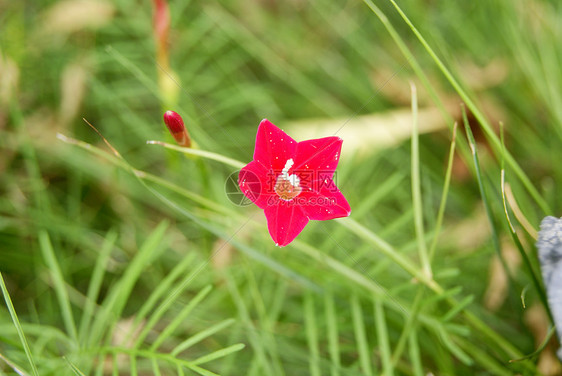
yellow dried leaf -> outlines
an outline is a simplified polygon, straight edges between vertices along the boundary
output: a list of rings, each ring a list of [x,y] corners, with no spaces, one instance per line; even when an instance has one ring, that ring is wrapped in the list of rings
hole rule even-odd
[[[44,20],[43,27],[46,32],[67,34],[81,30],[91,28],[96,29],[108,23],[115,12],[114,6],[108,2],[96,0],[64,0],[56,3],[47,10],[44,16]]]
[[[360,154],[394,146],[410,138],[412,131],[412,110],[408,107],[375,114],[347,118],[303,120],[289,123],[282,127],[297,140],[317,138],[335,135],[345,140],[342,149],[342,155],[348,155],[355,151]],[[440,111],[434,107],[419,109],[418,116],[419,130],[420,134],[433,132],[447,128],[447,124]]]

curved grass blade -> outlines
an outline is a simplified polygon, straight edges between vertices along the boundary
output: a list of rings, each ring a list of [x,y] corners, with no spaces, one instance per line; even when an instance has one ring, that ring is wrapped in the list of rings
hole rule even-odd
[[[505,147],[503,135],[503,125],[501,131],[502,156],[501,163],[501,186],[502,200],[504,212],[504,216],[508,225],[510,234],[523,260],[528,273],[530,274],[532,282],[547,313],[553,324],[554,320],[550,308],[544,286],[540,282],[539,274],[530,259],[522,244],[512,223],[509,215],[505,191],[505,161],[504,156]]]
[[[4,296],[4,299],[14,325],[18,334],[20,340],[24,349],[26,356],[31,367],[32,373],[35,376],[39,376],[39,374],[26,338],[18,317],[14,307],[10,296],[6,286],[1,271],[0,273],[0,287]]]

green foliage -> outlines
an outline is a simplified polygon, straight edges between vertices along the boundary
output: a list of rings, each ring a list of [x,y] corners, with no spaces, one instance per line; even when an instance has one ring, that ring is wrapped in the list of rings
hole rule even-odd
[[[69,2],[52,0],[39,2],[0,2],[0,285],[6,305],[0,308],[0,374],[49,375],[427,375],[533,375],[541,373],[538,358],[550,351],[537,329],[526,325],[529,306],[547,312],[533,245],[538,224],[543,215],[559,215],[562,204],[557,188],[562,182],[562,70],[561,4],[555,0],[463,2],[328,1],[171,1],[170,67],[163,67],[155,56],[151,2],[97,1],[86,17]],[[350,218],[311,223],[290,246],[274,247],[259,209],[232,205],[224,191],[227,177],[251,158],[257,124],[265,117],[280,126],[315,117],[321,125],[340,117],[344,128],[361,115],[395,114],[397,109],[409,113],[410,139],[381,147],[369,135],[373,123],[343,144],[369,142],[367,154],[351,150],[342,156],[336,181],[354,210]],[[160,116],[169,108],[181,114],[199,149],[185,150],[172,146]],[[174,109],[172,98],[166,90],[180,90]],[[424,134],[429,121],[444,125]],[[105,141],[81,120],[82,116],[103,135]],[[162,85],[161,76],[169,78],[173,89]],[[499,121],[504,124],[505,139],[499,138]],[[492,268],[495,258],[502,260],[500,271]],[[492,304],[486,300],[491,291],[498,291]],[[523,260],[522,267],[512,261],[513,253]],[[436,109],[438,116],[426,117],[427,109]],[[398,129],[398,122],[386,124],[389,131]],[[539,321],[549,326],[546,312]]]

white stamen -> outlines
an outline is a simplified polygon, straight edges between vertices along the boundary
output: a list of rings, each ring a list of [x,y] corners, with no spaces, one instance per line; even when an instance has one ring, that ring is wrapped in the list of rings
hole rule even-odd
[[[288,176],[288,171],[294,164],[294,162],[292,158],[290,159],[288,159],[286,163],[284,169],[283,167],[282,173],[284,176]]]
[[[298,176],[294,174],[289,175],[288,172],[290,168],[294,165],[294,161],[291,157],[291,159],[288,159],[281,173],[281,176],[286,180],[290,182],[294,187],[298,187],[300,184],[300,180]]]
[[[289,174],[289,170],[294,164],[294,159],[288,159],[284,167],[279,175],[277,179],[276,187],[276,191],[283,200],[289,201],[293,199],[297,195],[300,193],[300,178],[295,174]],[[289,188],[287,187],[284,188],[283,181],[287,182],[293,187],[289,190],[292,191],[297,190],[295,196],[286,196],[286,193],[283,193],[283,190]],[[281,191],[277,191],[279,185]]]

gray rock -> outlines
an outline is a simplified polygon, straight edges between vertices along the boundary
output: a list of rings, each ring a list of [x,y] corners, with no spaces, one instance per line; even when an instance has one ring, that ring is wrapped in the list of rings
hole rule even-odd
[[[538,250],[538,255],[541,266],[543,280],[547,291],[548,303],[550,307],[557,330],[559,341],[562,344],[562,218],[559,219],[551,216],[543,218],[541,224],[541,228],[536,245]],[[559,348],[557,355],[562,362],[562,348]]]

